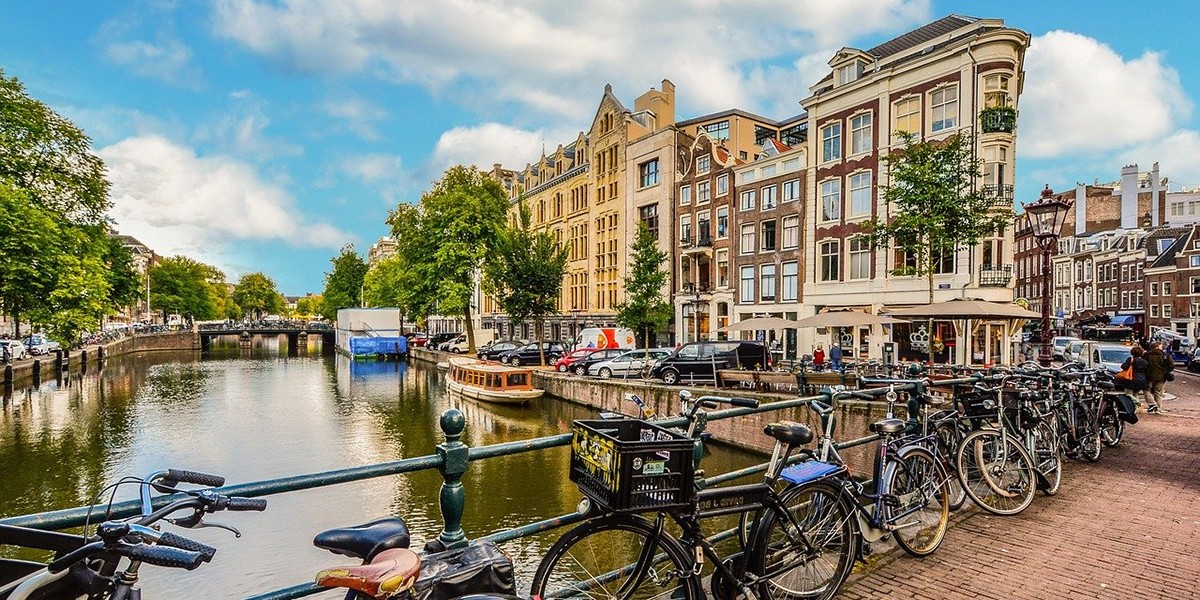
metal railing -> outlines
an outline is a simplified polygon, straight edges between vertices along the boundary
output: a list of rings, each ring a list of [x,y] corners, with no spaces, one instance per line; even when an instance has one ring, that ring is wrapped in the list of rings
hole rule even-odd
[[[442,413],[439,424],[446,441],[437,445],[435,454],[376,464],[219,487],[220,493],[233,496],[258,497],[334,485],[379,477],[436,469],[443,475],[439,506],[443,520],[443,529],[436,539],[444,548],[459,548],[469,543],[460,523],[466,507],[462,481],[470,462],[571,445],[570,433],[470,448],[460,440],[466,424],[464,415],[456,409],[449,409]],[[55,530],[84,526],[89,510],[93,516],[107,512],[109,518],[124,518],[138,514],[141,508],[139,500],[129,500],[110,505],[85,506],[0,519],[0,524]],[[807,406],[814,399],[830,401],[835,390],[826,388],[819,394],[765,403],[756,408],[731,408],[711,412],[706,415],[707,422]],[[582,521],[585,517],[577,513],[569,513],[482,536],[478,539],[499,543],[509,541]],[[304,583],[250,597],[248,600],[290,600],[328,591],[311,583]],[[703,487],[724,483],[766,471],[767,463],[757,465],[703,479]],[[878,435],[870,435],[834,444],[840,450],[870,443],[879,439]],[[937,386],[971,383],[983,379],[981,375],[936,381]],[[688,424],[685,417],[655,420],[662,427],[679,427]],[[183,497],[179,494],[154,498],[153,506],[157,509]],[[885,394],[888,390],[884,388],[858,391],[874,396]],[[897,391],[913,390],[914,384],[902,384],[895,387]]]

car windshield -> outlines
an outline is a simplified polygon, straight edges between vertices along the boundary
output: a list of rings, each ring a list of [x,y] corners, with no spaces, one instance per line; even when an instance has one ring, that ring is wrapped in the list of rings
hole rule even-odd
[[[1101,359],[1101,362],[1110,362],[1123,363],[1125,359],[1130,356],[1129,350],[1125,348],[1110,348],[1108,349],[1100,349],[1099,351]]]

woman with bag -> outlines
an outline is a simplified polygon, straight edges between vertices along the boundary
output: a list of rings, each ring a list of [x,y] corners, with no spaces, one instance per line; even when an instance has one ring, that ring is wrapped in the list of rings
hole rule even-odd
[[[1143,356],[1145,352],[1140,345],[1134,344],[1130,350],[1131,355],[1122,365],[1122,369],[1115,377],[1117,382],[1123,389],[1137,393],[1138,397],[1144,400],[1148,386],[1147,372],[1149,364]]]
[[[1147,370],[1147,379],[1148,385],[1145,395],[1148,399],[1147,412],[1152,413],[1157,412],[1161,413],[1166,412],[1162,406],[1166,382],[1174,378],[1171,372],[1175,366],[1172,358],[1167,356],[1163,350],[1163,344],[1155,341],[1145,356],[1148,365]]]

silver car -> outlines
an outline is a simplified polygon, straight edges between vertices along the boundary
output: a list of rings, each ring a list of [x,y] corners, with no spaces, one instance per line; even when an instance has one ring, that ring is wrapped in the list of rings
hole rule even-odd
[[[649,350],[639,349],[632,350],[612,359],[591,365],[588,369],[588,375],[597,375],[602,378],[621,377],[639,377],[643,369],[671,353],[671,348],[654,348]]]
[[[10,339],[0,340],[0,346],[6,346],[9,348],[9,352],[5,353],[1,347],[0,350],[0,357],[6,354],[11,357],[11,360],[18,360],[30,357],[25,345],[20,340]]]

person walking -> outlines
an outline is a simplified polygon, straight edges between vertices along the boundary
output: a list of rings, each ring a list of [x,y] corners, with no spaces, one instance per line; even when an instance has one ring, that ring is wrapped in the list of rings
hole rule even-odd
[[[813,354],[814,369],[821,372],[824,368],[825,358],[825,352],[822,345],[818,344]]]
[[[1148,385],[1147,372],[1149,365],[1144,356],[1145,352],[1140,345],[1134,344],[1130,350],[1130,356],[1121,366],[1122,371],[1132,366],[1132,377],[1128,379],[1118,378],[1117,382],[1123,389],[1135,393],[1144,402]],[[1154,412],[1158,410],[1150,411],[1148,407],[1146,412]]]
[[[842,350],[838,344],[832,344],[829,353],[831,371],[842,372]]]
[[[1145,356],[1147,363],[1147,388],[1145,395],[1148,401],[1147,412],[1154,413],[1154,412],[1165,413],[1163,406],[1163,400],[1166,382],[1174,377],[1171,373],[1174,367],[1174,360],[1164,352],[1162,342],[1154,342]]]

